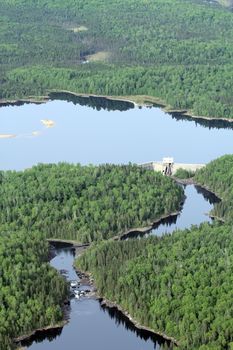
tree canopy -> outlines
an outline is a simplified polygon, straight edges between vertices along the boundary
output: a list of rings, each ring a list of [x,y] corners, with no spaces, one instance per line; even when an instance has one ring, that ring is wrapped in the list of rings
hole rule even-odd
[[[71,0],[66,1],[58,0],[51,1],[43,0],[34,1],[14,0],[2,0],[0,4],[0,98],[18,98],[43,95],[54,89],[59,90],[69,90],[75,92],[109,95],[141,95],[152,96],[176,109],[186,109],[197,115],[225,118],[233,118],[232,90],[233,58],[233,18],[231,12],[217,4],[198,0],[124,0],[79,1]]]
[[[101,296],[105,297],[116,303],[131,314],[140,323],[177,340],[180,349],[218,350],[225,349],[232,350],[233,342],[233,325],[232,321],[233,309],[231,303],[233,282],[232,278],[233,266],[233,244],[232,227],[233,213],[232,209],[233,197],[233,155],[226,155],[210,163],[195,174],[194,180],[206,187],[222,198],[221,202],[215,205],[213,214],[225,220],[225,225],[217,221],[212,224],[203,224],[199,227],[193,226],[188,230],[179,230],[161,237],[151,237],[138,240],[132,240],[117,242],[104,242],[93,246],[76,261],[77,266],[92,273]]]

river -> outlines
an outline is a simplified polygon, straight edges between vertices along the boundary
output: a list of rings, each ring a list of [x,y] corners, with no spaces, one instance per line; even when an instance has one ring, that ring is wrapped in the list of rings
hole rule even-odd
[[[131,350],[173,349],[175,347],[171,343],[149,332],[137,329],[123,314],[115,309],[101,306],[98,300],[88,297],[84,297],[78,300],[71,299],[69,323],[59,330],[38,333],[29,341],[27,341],[22,344],[32,350],[62,350],[67,347],[68,349],[75,348],[79,348],[89,350],[93,349],[112,350],[124,349]],[[176,217],[164,220],[151,231],[150,234],[157,235],[161,235],[166,232],[171,232],[179,228],[186,228],[193,224],[198,224],[211,219],[206,215],[211,209],[214,202],[218,201],[216,197],[210,193],[192,185],[185,186],[185,192],[186,198],[181,213]],[[56,257],[51,260],[51,265],[58,270],[67,270],[66,278],[70,281],[78,278],[73,267],[73,263],[75,254],[73,249],[69,247],[65,247],[59,244],[55,250]],[[90,288],[90,286],[82,286],[82,289]],[[139,235],[135,232],[131,237]]]
[[[131,104],[123,102],[113,102],[103,99],[72,98],[66,95],[59,95],[60,100],[56,100],[57,96],[47,103],[43,104],[25,104],[18,106],[5,106],[0,109],[0,135],[13,135],[9,138],[0,138],[1,148],[0,169],[5,170],[16,170],[28,168],[38,163],[54,163],[62,161],[85,164],[115,163],[119,164],[128,162],[141,163],[153,160],[160,160],[165,156],[173,156],[177,162],[200,163],[205,163],[224,154],[231,152],[233,145],[232,131],[233,125],[223,122],[212,122],[200,120],[192,120],[176,113],[172,115],[165,113],[159,108],[136,108]],[[26,344],[31,350],[38,349],[43,350],[79,348],[86,349],[116,350],[120,348],[130,350],[169,349],[173,347],[169,344],[147,332],[137,330],[123,315],[116,310],[102,307],[97,300],[85,297],[79,300],[72,299],[70,309],[70,322],[58,331],[38,334],[31,344]],[[187,228],[194,224],[199,224],[204,221],[211,221],[206,214],[210,211],[216,198],[190,184],[184,188],[186,197],[181,214],[169,220],[165,220],[149,233],[159,235],[167,232],[171,232],[179,228]],[[50,264],[59,270],[64,269],[68,271],[67,279],[71,280],[77,277],[72,266],[74,256],[72,248],[56,247],[56,256]],[[51,120],[49,127],[45,120]]]

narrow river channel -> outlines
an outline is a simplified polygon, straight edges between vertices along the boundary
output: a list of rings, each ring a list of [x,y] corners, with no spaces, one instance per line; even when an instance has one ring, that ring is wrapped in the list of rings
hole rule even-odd
[[[174,349],[172,344],[148,332],[137,329],[123,314],[115,309],[111,309],[100,305],[99,301],[93,298],[85,297],[78,300],[73,298],[71,301],[69,317],[69,323],[60,330],[37,333],[31,340],[22,344],[32,350],[62,350],[66,348],[83,349],[89,350],[93,349],[110,350],[117,350],[122,349],[133,350]],[[188,228],[193,224],[199,224],[210,219],[207,214],[211,210],[213,203],[218,200],[210,193],[192,185],[188,185],[185,189],[186,198],[181,213],[176,217],[170,220],[165,220],[157,227],[152,230],[150,234],[156,235],[160,235],[174,231],[176,229]],[[73,263],[75,255],[74,249],[70,247],[56,246],[55,251],[56,256],[51,261],[51,265],[58,270],[66,271],[66,277],[69,281],[78,279],[73,267]],[[82,288],[89,288],[89,286],[83,286]]]

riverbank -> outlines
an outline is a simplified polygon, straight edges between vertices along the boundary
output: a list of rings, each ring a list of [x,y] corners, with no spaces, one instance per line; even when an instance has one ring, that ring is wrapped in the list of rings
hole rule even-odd
[[[51,330],[55,330],[63,328],[69,321],[68,319],[65,319],[55,325],[51,325],[44,327],[38,328],[24,335],[17,337],[13,339],[14,343],[18,344],[22,342],[22,341],[29,340],[39,332],[45,332]],[[18,350],[22,349],[21,345],[18,349]]]
[[[145,107],[149,108],[154,107],[159,107],[163,111],[167,113],[178,113],[181,115],[194,119],[199,119],[209,121],[222,121],[230,123],[233,123],[233,118],[226,118],[203,116],[196,116],[191,110],[177,109],[173,108],[161,99],[153,96],[141,95],[131,95],[123,96],[121,95],[117,96],[105,95],[82,93],[77,93],[72,91],[66,90],[50,90],[47,95],[41,96],[31,96],[23,98],[15,99],[0,99],[0,107],[9,106],[15,106],[26,103],[31,103],[38,104],[45,103],[50,101],[50,93],[64,93],[69,94],[72,96],[88,98],[91,97],[100,98],[104,98],[111,101],[126,102],[130,103],[134,105],[134,107]]]
[[[196,182],[194,178],[183,179],[179,179],[174,177],[173,178],[176,182],[181,184],[184,185],[193,185],[198,187],[205,191],[209,192],[212,195],[216,197],[219,201],[223,201],[223,198],[220,197],[220,195],[216,193],[208,187],[204,185],[200,184],[197,182]],[[211,214],[211,212],[207,213],[207,214],[211,219],[219,221],[223,223],[225,223],[225,221],[223,218],[216,215]]]
[[[75,247],[73,248],[87,247],[91,244],[87,243],[82,243],[78,241],[74,240],[59,239],[53,238],[48,238],[47,241],[51,244],[60,244],[58,243],[62,244],[66,244]]]
[[[109,308],[115,308],[125,316],[128,318],[128,319],[137,329],[147,331],[173,343],[174,345],[179,346],[179,342],[174,338],[167,335],[158,331],[153,330],[153,329],[142,325],[125,310],[119,305],[116,303],[104,298],[98,296],[101,306],[106,306]]]
[[[184,200],[181,202],[179,211],[174,212],[169,214],[166,214],[154,221],[148,226],[140,228],[134,228],[130,229],[122,234],[118,236],[113,237],[113,240],[122,240],[126,238],[126,237],[130,237],[130,235],[137,233],[145,234],[150,232],[153,228],[161,223],[162,223],[163,220],[167,219],[172,218],[179,215],[182,209],[182,207],[185,199],[184,197]]]

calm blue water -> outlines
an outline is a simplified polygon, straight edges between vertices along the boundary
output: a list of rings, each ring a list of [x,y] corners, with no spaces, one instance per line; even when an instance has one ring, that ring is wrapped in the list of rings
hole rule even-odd
[[[0,134],[16,134],[17,138],[7,139],[0,139],[0,169],[23,169],[41,162],[56,162],[63,161],[86,164],[115,163],[126,163],[131,162],[140,163],[152,160],[160,160],[165,156],[173,156],[176,162],[205,163],[233,150],[233,129],[211,129],[201,126],[194,121],[176,120],[158,108],[137,108],[122,112],[118,111],[96,110],[86,106],[75,105],[71,102],[59,101],[53,101],[38,106],[34,104],[17,107],[0,107]],[[41,123],[41,119],[50,119],[55,122],[55,126],[48,129]],[[38,136],[33,136],[31,132],[39,132]]]

